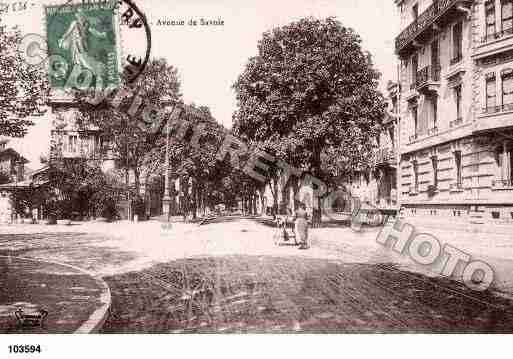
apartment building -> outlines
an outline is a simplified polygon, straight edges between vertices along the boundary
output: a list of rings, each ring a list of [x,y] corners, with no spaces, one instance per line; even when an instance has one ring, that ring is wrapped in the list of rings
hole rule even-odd
[[[513,215],[512,157],[511,131],[513,124],[513,26],[513,0],[394,0],[400,13],[402,31],[396,38],[396,52],[400,61],[399,79],[401,87],[400,105],[401,121],[400,131],[399,200],[407,215],[437,216],[446,218],[450,216],[479,221],[486,219],[512,221]]]
[[[51,109],[52,115],[51,143],[50,154],[52,158],[66,159],[81,158],[101,161],[102,169],[106,171],[113,168],[115,164],[110,153],[108,151],[108,143],[105,142],[98,127],[89,124],[85,126],[80,119],[81,115],[80,111],[70,98],[63,95],[53,95],[48,103]]]
[[[387,86],[387,94],[388,110],[383,121],[383,126],[379,134],[374,140],[374,145],[375,149],[371,165],[371,170],[359,171],[347,182],[346,187],[351,194],[359,198],[365,208],[380,208],[384,213],[395,214],[399,208],[397,187],[398,167],[399,131],[399,84],[390,81]]]

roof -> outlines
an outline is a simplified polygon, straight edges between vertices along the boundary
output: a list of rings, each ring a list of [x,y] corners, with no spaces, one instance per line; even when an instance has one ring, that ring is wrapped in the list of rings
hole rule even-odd
[[[28,163],[29,161],[18,153],[18,152],[11,148],[8,148],[0,152],[0,157],[4,157],[8,156],[16,158],[21,159],[22,163]]]
[[[38,174],[43,173],[49,169],[49,166],[47,165],[38,169],[28,172],[27,175],[32,177],[33,176]]]
[[[23,180],[25,181],[12,182],[5,184],[0,185],[0,190],[8,190],[21,189],[33,187],[37,188],[38,187],[47,183],[49,183],[49,181],[40,181],[36,183],[33,183],[32,180]]]

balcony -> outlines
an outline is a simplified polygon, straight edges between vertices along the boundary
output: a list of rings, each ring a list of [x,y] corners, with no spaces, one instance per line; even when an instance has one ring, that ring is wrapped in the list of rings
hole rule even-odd
[[[375,165],[383,165],[387,164],[391,165],[395,165],[396,159],[396,154],[394,149],[392,148],[381,148],[374,152],[374,161]]]
[[[474,60],[481,60],[486,62],[485,59],[491,56],[510,51],[513,47],[513,27],[506,29],[481,37],[481,43],[476,48],[472,56]]]
[[[428,136],[432,136],[437,134],[439,130],[438,127],[435,126],[431,128],[427,131]]]
[[[458,54],[453,58],[450,60],[450,65],[452,66],[457,64],[461,62],[463,58],[461,53],[459,54]]]
[[[461,182],[455,182],[450,185],[450,192],[462,192],[463,190],[463,186]]]
[[[488,34],[482,37],[481,41],[482,45],[502,38],[511,35],[513,35],[513,27],[511,28],[505,29],[501,31],[495,32],[491,34]]]
[[[500,179],[502,180],[493,180],[492,183],[492,188],[495,189],[500,189],[511,188],[513,185],[512,181],[510,180],[504,180]]]
[[[483,109],[483,114],[492,114],[504,112],[509,111],[513,111],[513,103],[509,103],[511,104],[505,104],[497,106],[488,107]]]
[[[438,65],[427,66],[417,72],[414,87],[420,92],[430,92],[435,91],[440,85],[440,79],[441,67]]]
[[[396,53],[400,54],[410,48],[414,48],[414,42],[417,41],[421,42],[431,36],[433,31],[442,27],[454,19],[455,15],[459,12],[469,12],[469,8],[473,0],[435,0],[418,18],[403,30],[395,40]]]

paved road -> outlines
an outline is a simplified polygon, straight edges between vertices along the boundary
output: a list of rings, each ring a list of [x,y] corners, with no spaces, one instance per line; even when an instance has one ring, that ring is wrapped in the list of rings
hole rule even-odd
[[[64,228],[16,228],[19,234],[7,233],[0,234],[0,253],[48,258],[77,265],[102,275],[111,288],[113,302],[110,316],[102,330],[109,333],[232,332],[513,332],[512,303],[490,292],[476,294],[453,280],[424,275],[376,243],[373,232],[356,234],[348,230],[325,229],[312,231],[312,249],[301,251],[294,247],[276,247],[272,239],[272,228],[247,220],[196,227],[179,225],[168,228],[156,223],[106,225],[94,227],[80,226]]]

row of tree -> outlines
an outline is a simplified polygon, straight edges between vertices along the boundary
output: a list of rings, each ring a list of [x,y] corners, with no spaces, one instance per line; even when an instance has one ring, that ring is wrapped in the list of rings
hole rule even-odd
[[[167,148],[172,179],[180,178],[181,211],[196,215],[221,203],[231,207],[241,200],[246,213],[255,213],[258,201],[263,210],[265,189],[268,185],[274,197],[272,205],[274,212],[279,211],[278,190],[284,191],[282,198],[286,199],[290,187],[297,195],[301,178],[293,177],[282,186],[277,186],[283,174],[277,166],[272,166],[265,175],[265,182],[260,182],[248,176],[238,168],[232,168],[228,159],[222,162],[216,160],[216,150],[228,131],[246,141],[252,150],[260,149],[297,168],[304,174],[314,175],[335,190],[343,178],[369,166],[368,159],[372,150],[372,139],[378,133],[385,110],[385,101],[377,88],[380,75],[374,68],[370,54],[362,50],[360,36],[333,18],[323,19],[306,18],[264,33],[255,56],[250,58],[234,85],[238,107],[233,117],[233,126],[230,131],[218,123],[207,106],[183,105],[177,69],[162,59],[152,60],[132,88],[146,102],[161,107],[171,102],[182,107],[181,118],[194,124],[207,122],[208,135],[202,137],[199,148],[189,145],[190,131],[181,142],[175,139],[166,149],[166,122],[150,133],[141,126],[142,111],[129,114],[134,99],[128,96],[117,106],[103,105],[91,106],[79,96],[80,125],[98,127],[107,145],[104,150],[125,173],[126,186],[132,173],[134,196],[142,195],[141,182],[150,183],[152,177],[163,177]],[[0,49],[2,56],[0,75],[3,84],[0,99],[0,135],[23,136],[30,122],[26,116],[42,114],[46,83],[40,73],[26,65],[12,49],[20,38],[18,32],[0,34]],[[101,187],[117,191],[122,187],[119,181],[108,186],[105,177],[97,183],[75,183],[72,191],[65,187],[77,177],[72,171],[65,177],[71,180],[55,182],[73,197],[86,190],[88,201],[98,201],[94,194]],[[85,159],[78,168],[93,173],[92,178],[98,178],[97,165]],[[60,178],[71,169],[60,166]],[[319,221],[321,215],[318,209],[314,215]],[[314,207],[321,208],[320,202]]]

